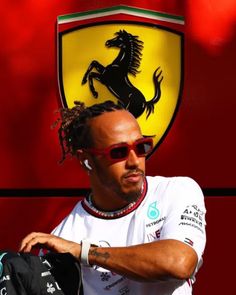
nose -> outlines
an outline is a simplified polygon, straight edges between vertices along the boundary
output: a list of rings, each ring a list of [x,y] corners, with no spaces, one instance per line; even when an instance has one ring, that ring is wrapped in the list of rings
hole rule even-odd
[[[135,168],[139,167],[140,161],[139,157],[136,154],[134,150],[130,150],[129,153],[128,157],[126,161],[126,164],[127,168]]]

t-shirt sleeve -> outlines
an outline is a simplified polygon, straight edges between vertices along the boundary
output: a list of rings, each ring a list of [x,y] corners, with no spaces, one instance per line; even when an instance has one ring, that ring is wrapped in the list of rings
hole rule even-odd
[[[186,177],[176,177],[173,181],[172,185],[169,186],[169,198],[167,213],[167,217],[163,226],[161,235],[161,239],[173,239],[181,241],[191,246],[196,252],[198,256],[198,259],[200,259],[204,251],[205,246],[206,242],[205,221],[205,216],[206,210],[204,202],[204,197],[202,191],[197,183],[193,179]]]

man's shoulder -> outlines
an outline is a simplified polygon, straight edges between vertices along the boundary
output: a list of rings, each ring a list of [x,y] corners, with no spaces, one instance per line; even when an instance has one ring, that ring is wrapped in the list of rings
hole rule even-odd
[[[70,235],[72,229],[73,229],[76,223],[77,226],[80,219],[81,212],[83,212],[82,205],[81,206],[82,200],[79,200],[72,210],[57,226],[51,233],[58,236],[69,239],[69,236],[67,236],[68,234]]]
[[[155,177],[147,177],[148,189],[148,199],[154,199],[165,204],[170,204],[173,208],[178,205],[179,206],[185,204],[204,204],[204,196],[200,187],[196,181],[193,178],[185,176],[166,177],[158,176],[159,177],[153,176]]]
[[[157,175],[158,176],[146,176],[147,182],[149,184],[154,184],[152,183],[160,184],[164,184],[162,185],[169,184],[183,184],[198,185],[196,181],[192,178],[188,176],[175,176],[169,177]]]
[[[201,193],[201,189],[199,185],[193,178],[186,176],[175,176],[171,177],[159,176],[148,176],[146,177],[147,181],[147,185],[149,192],[159,190],[163,192],[164,191],[173,192],[177,193],[178,192],[190,192],[195,191],[199,193]]]

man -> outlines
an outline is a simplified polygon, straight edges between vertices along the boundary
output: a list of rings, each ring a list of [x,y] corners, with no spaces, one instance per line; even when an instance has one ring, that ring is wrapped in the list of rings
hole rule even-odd
[[[167,178],[158,176],[154,177],[145,177],[145,158],[152,149],[152,138],[143,138],[138,124],[134,117],[127,111],[109,101],[86,108],[80,102],[73,108],[62,111],[62,121],[59,131],[61,144],[63,151],[63,160],[68,154],[77,155],[83,168],[88,172],[91,184],[91,193],[83,201],[78,203],[69,216],[65,218],[52,234],[38,233],[31,233],[22,242],[20,251],[29,252],[34,246],[39,245],[56,252],[71,252],[82,264],[84,295],[107,294],[124,294],[147,295],[192,294],[192,284],[194,276],[201,264],[205,243],[205,212],[204,199],[200,188],[192,179],[185,177],[179,177]]]

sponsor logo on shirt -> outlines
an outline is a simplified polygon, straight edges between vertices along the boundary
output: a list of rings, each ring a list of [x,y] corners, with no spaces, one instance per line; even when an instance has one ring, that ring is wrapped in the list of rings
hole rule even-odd
[[[201,228],[196,225],[189,222],[180,222],[179,225],[186,226],[184,225],[189,226],[190,226],[197,229],[203,233],[205,232],[201,229]]]
[[[159,219],[153,222],[146,224],[146,227],[150,227],[154,226],[158,224],[166,219],[165,215],[164,217],[162,217]]]
[[[193,244],[193,241],[188,238],[186,238],[185,237],[184,242],[190,245],[191,246],[193,246],[194,242]]]
[[[159,229],[157,230],[153,233],[148,233],[147,236],[149,242],[159,239],[160,239],[161,230]]]
[[[109,290],[113,288],[118,284],[119,284],[125,280],[126,278],[127,277],[123,276],[121,277],[117,280],[111,284],[107,285],[104,289],[105,290]]]
[[[119,290],[119,294],[122,295],[124,295],[129,294],[130,290],[128,286],[126,286],[124,287]]]
[[[151,242],[155,240],[160,239],[161,232],[162,226],[162,224],[166,218],[165,216],[160,218],[159,219],[152,222],[146,224],[147,232],[147,238],[150,243]],[[152,231],[151,233],[150,231],[151,229]]]
[[[203,232],[204,216],[204,212],[199,209],[197,205],[193,205],[191,206],[187,206],[182,215],[181,216],[181,223],[180,221],[179,225],[185,225],[193,227]]]
[[[108,272],[102,272],[100,276],[102,281],[109,281],[109,280],[111,277]]]
[[[160,214],[160,212],[158,208],[157,207],[157,201],[154,202],[149,205],[147,214],[148,218],[153,220],[158,218]]]
[[[183,215],[187,216],[192,217],[199,220],[199,221],[203,221],[204,213],[204,212],[199,209],[197,205],[193,205],[191,206],[187,206],[183,213]]]

